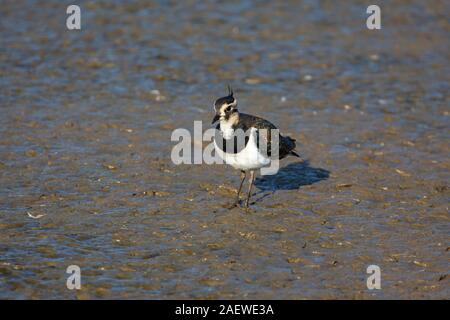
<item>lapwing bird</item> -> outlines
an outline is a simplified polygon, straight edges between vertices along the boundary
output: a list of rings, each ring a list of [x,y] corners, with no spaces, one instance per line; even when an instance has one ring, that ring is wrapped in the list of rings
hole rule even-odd
[[[211,124],[218,122],[214,143],[215,151],[224,162],[241,171],[241,180],[235,201],[233,206],[238,206],[240,199],[240,193],[248,171],[250,174],[249,187],[244,207],[248,207],[255,176],[255,170],[265,167],[270,165],[271,161],[275,159],[282,159],[290,155],[300,157],[294,150],[296,146],[295,140],[287,136],[282,136],[275,125],[268,121],[259,117],[239,112],[237,108],[237,101],[234,96],[232,89],[228,87],[228,95],[217,99],[214,104],[215,115]],[[277,145],[273,145],[271,137],[272,132],[278,133],[278,141]],[[244,138],[239,137],[238,134],[244,133]],[[278,146],[278,156],[274,150]],[[267,134],[260,134],[263,132]]]

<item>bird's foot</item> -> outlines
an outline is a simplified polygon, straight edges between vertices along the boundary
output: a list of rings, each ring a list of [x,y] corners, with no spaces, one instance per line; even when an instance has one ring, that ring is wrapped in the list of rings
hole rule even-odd
[[[231,210],[237,207],[241,207],[247,210],[247,211],[249,210],[249,206],[255,204],[255,202],[245,201],[244,205],[243,202],[242,204],[243,200],[237,200],[232,203],[227,205],[226,203],[224,206],[225,207]]]
[[[244,207],[243,210],[246,214],[250,214],[256,212],[256,210],[250,206],[248,207]]]
[[[251,207],[249,206],[256,204],[256,201],[246,201],[245,204],[245,208],[248,209]]]
[[[228,209],[232,209],[238,207],[240,205],[240,201],[238,201],[240,200],[236,201],[232,203],[227,206]]]

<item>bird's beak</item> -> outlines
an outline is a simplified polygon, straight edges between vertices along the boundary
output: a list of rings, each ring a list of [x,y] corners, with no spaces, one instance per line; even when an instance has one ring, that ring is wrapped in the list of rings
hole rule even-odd
[[[216,114],[213,119],[212,121],[212,125],[213,124],[219,120],[220,116],[219,114]]]

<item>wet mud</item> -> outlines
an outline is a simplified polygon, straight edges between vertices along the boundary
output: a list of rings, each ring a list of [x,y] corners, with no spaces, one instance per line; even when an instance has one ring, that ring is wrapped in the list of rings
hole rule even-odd
[[[448,1],[407,1],[381,2],[382,30],[373,31],[366,29],[366,3],[359,1],[343,4],[333,1],[288,1],[264,3],[248,1],[212,2],[78,1],[82,11],[82,31],[66,30],[66,4],[59,1],[6,1],[0,7],[0,299],[200,298],[251,299],[449,299],[449,290],[449,58]],[[296,140],[302,159],[287,158],[276,176],[257,176],[250,209],[228,208],[238,190],[239,172],[222,165],[173,165],[171,132],[178,127],[193,130],[193,120],[201,120],[208,129],[214,99],[226,93],[226,84],[233,86],[240,110],[267,118]],[[68,265],[81,266],[82,290],[66,289]],[[381,267],[381,290],[367,290],[367,268],[372,263]]]

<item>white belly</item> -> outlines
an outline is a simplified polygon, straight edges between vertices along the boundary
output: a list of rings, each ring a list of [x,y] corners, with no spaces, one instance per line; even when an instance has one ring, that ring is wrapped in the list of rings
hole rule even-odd
[[[252,170],[261,168],[270,164],[270,159],[262,155],[257,148],[256,144],[255,133],[255,129],[252,128],[248,143],[244,149],[237,153],[225,153],[219,148],[214,139],[214,144],[215,150],[219,156],[219,157],[223,159],[225,163],[231,165],[233,168],[241,170]]]

